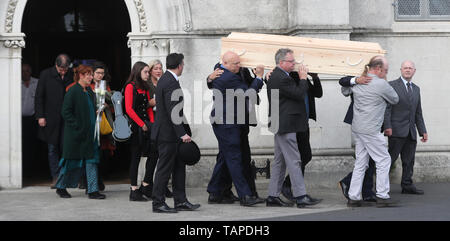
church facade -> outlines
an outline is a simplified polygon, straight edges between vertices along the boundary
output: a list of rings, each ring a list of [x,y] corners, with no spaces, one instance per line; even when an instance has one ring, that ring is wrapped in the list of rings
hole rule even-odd
[[[339,0],[335,1],[319,0],[282,0],[278,1],[258,0],[241,1],[237,0],[212,1],[208,0],[124,0],[132,30],[127,34],[127,46],[130,50],[131,63],[156,59],[164,60],[168,53],[177,52],[185,54],[185,70],[181,79],[181,85],[185,91],[187,115],[193,131],[193,138],[204,152],[214,163],[217,143],[208,120],[212,100],[210,91],[206,87],[206,78],[220,58],[221,39],[233,31],[373,42],[378,42],[387,52],[387,57],[390,64],[388,79],[393,80],[399,78],[401,61],[409,59],[415,62],[417,70],[413,82],[421,87],[422,107],[430,139],[426,144],[418,143],[418,151],[427,155],[438,155],[432,167],[440,170],[429,170],[426,175],[437,175],[449,181],[450,161],[450,137],[448,139],[450,114],[450,83],[448,79],[450,75],[450,57],[450,8],[448,1],[430,0],[405,1],[399,0]],[[27,46],[27,36],[22,31],[22,21],[28,0],[1,0],[0,5],[0,78],[1,82],[0,109],[0,188],[22,188],[21,106],[21,64],[23,51]],[[318,122],[310,121],[312,146],[316,156],[335,156],[350,155],[352,151],[352,141],[350,127],[342,122],[350,100],[342,96],[338,82],[339,76],[320,75],[325,95],[316,101]],[[262,102],[258,109],[259,126],[251,130],[249,138],[254,155],[270,156],[273,151],[273,136],[267,130],[265,123],[267,119],[267,98],[263,89],[261,96]],[[324,165],[317,170],[328,168]]]

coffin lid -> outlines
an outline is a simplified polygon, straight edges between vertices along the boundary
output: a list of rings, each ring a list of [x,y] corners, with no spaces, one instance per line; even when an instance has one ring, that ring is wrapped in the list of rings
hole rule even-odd
[[[307,66],[311,72],[327,74],[350,75],[356,76],[361,74],[365,66],[373,56],[387,54],[378,43],[327,39],[311,38],[277,35],[232,32],[228,37],[222,39],[222,55],[227,51],[231,51],[235,52],[241,56],[241,67],[255,67],[259,64],[263,64],[267,70],[275,68],[275,54],[278,49],[283,48],[289,48],[294,51],[294,55],[297,61]]]

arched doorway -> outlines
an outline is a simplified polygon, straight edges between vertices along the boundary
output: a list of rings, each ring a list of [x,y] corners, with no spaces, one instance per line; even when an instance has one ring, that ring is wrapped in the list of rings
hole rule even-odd
[[[22,22],[22,31],[25,35],[26,46],[22,52],[23,62],[29,63],[32,67],[32,76],[39,78],[39,74],[43,69],[53,66],[55,58],[59,53],[67,53],[75,63],[88,62],[95,60],[103,61],[108,67],[111,77],[110,87],[114,90],[120,90],[131,68],[131,51],[127,45],[128,39],[127,35],[131,30],[130,17],[125,2],[121,0],[49,0],[45,1],[35,0],[28,0],[24,10]],[[46,144],[37,141],[39,147],[36,154],[40,158],[33,158],[32,162],[23,157],[23,185],[31,185],[48,182],[49,175],[47,159]],[[106,168],[108,172],[116,172],[120,170],[127,170],[127,149],[118,145],[115,162]],[[22,154],[27,153],[28,148],[23,146]]]

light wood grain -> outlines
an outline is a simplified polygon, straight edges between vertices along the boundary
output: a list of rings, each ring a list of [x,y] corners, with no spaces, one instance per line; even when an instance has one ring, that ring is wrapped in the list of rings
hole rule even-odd
[[[296,61],[307,66],[311,72],[327,74],[348,75],[360,75],[363,71],[364,67],[374,55],[383,55],[387,52],[377,43],[337,40],[299,37],[276,35],[241,33],[232,32],[228,37],[222,39],[222,55],[227,51],[231,51],[235,52],[241,56],[241,66],[246,67],[255,67],[260,64],[264,65],[266,69],[273,69],[275,66],[275,54],[279,48],[289,48],[293,50]]]

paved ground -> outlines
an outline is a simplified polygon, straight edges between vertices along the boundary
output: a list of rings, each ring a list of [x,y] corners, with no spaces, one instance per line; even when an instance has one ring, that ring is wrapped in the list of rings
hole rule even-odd
[[[254,220],[284,220],[288,221],[295,220],[450,220],[450,184],[446,184],[419,184],[427,193],[423,196],[410,196],[400,195],[399,185],[393,185],[392,196],[401,202],[402,206],[397,208],[379,209],[372,207],[353,209],[348,208],[338,188],[330,189],[311,190],[310,194],[315,197],[324,198],[324,202],[312,208],[299,209],[295,207],[289,208],[269,208],[262,204],[255,207],[241,207],[238,203],[231,205],[207,205],[207,194],[204,188],[192,188],[187,190],[189,200],[194,203],[201,203],[201,208],[196,212],[180,212],[176,214],[156,214],[151,212],[151,202],[139,203],[128,201],[129,189],[128,185],[108,185],[105,192],[107,200],[89,200],[83,190],[69,189],[73,199],[61,199],[51,190],[47,187],[29,187],[19,190],[0,190],[0,220],[137,220],[160,221],[231,221]],[[260,189],[260,195],[265,196],[267,191]],[[173,205],[172,200],[168,199],[168,204]]]
[[[425,190],[425,195],[408,195],[400,194],[401,189],[398,185],[394,185],[391,189],[391,197],[399,202],[399,207],[385,208],[377,208],[373,206],[354,208],[349,208],[341,210],[303,215],[294,215],[281,217],[265,218],[258,220],[271,221],[358,221],[450,221],[450,183],[439,183],[437,184],[417,184],[421,189]]]

